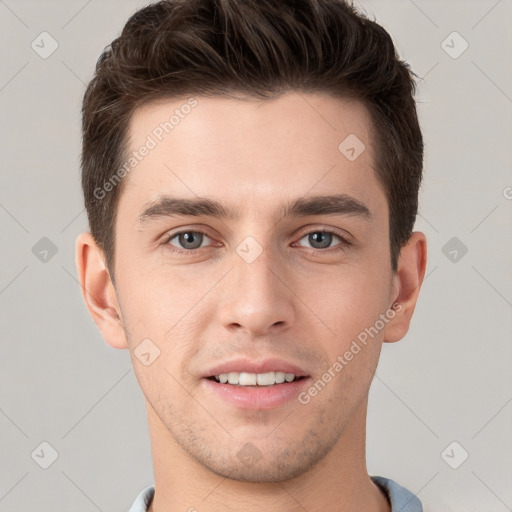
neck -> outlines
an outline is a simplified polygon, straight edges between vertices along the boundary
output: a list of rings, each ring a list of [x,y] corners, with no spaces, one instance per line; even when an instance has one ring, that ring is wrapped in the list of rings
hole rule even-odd
[[[366,399],[356,411],[332,448],[317,465],[296,477],[288,480],[273,482],[253,482],[233,480],[216,474],[200,464],[181,448],[161,422],[151,406],[147,403],[155,481],[155,496],[148,510],[152,512],[176,512],[185,510],[207,512],[225,512],[238,511],[242,505],[245,512],[254,512],[264,510],[268,512],[317,512],[335,509],[340,512],[359,510],[370,512],[390,512],[390,507],[387,500],[380,490],[369,478],[365,461]]]

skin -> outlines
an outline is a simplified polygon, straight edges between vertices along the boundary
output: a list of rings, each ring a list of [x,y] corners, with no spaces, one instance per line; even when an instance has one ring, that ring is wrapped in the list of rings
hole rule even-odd
[[[199,510],[203,512],[228,511],[390,511],[388,501],[368,476],[365,459],[365,432],[368,392],[383,342],[397,342],[407,333],[427,264],[425,234],[416,231],[401,252],[397,273],[391,271],[387,200],[376,176],[370,117],[362,103],[334,98],[326,94],[289,91],[271,100],[257,101],[228,96],[196,97],[198,104],[127,176],[119,202],[115,233],[115,288],[100,250],[88,232],[77,238],[77,267],[86,305],[109,346],[130,350],[135,373],[145,396],[154,465],[155,496],[150,508],[152,512]],[[347,350],[360,332],[373,325],[396,301],[401,305],[391,321],[306,405],[295,399],[269,410],[241,409],[208,392],[203,385],[202,372],[213,364],[240,356],[257,359],[276,356],[297,364],[316,381]],[[163,194],[192,199],[209,197],[239,211],[239,218],[165,216],[138,221],[141,211]],[[296,198],[334,194],[346,194],[365,204],[372,216],[320,214],[303,217],[283,217],[276,213],[281,205]],[[134,113],[129,127],[131,151],[139,148],[152,130],[188,98],[175,98],[148,104]],[[367,147],[355,161],[349,161],[337,148],[349,134],[355,134]],[[235,250],[247,236],[252,236],[262,247],[261,255],[249,264]],[[161,353],[148,367],[133,354],[137,346],[148,337]],[[170,236],[177,231],[207,230],[207,236],[196,235],[196,254],[177,254],[173,249],[187,251],[186,240]],[[249,442],[258,448],[260,457],[254,465],[243,464],[236,454]],[[323,245],[308,235],[326,230],[341,234],[353,243],[345,244],[335,235]]]

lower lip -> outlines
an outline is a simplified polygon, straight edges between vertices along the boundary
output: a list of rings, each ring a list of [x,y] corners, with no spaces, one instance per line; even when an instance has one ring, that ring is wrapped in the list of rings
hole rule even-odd
[[[224,384],[205,378],[202,379],[206,388],[229,403],[243,409],[271,409],[280,406],[293,399],[298,399],[298,395],[310,384],[310,377],[306,377],[292,382],[287,382],[270,386],[243,386]]]

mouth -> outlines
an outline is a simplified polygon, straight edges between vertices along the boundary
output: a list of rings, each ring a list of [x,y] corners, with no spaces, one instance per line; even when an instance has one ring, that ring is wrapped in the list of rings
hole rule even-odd
[[[275,409],[288,403],[292,403],[298,400],[300,394],[312,384],[312,378],[308,376],[298,376],[281,372],[267,372],[263,374],[252,374],[244,372],[232,372],[225,374],[213,375],[202,379],[204,389],[214,401],[220,399],[219,407],[223,407],[227,404],[230,408],[234,407],[238,409],[255,409],[262,410]]]
[[[219,407],[224,409],[226,405],[240,409],[270,409],[279,407],[298,399],[299,395],[306,387],[311,385],[313,380],[306,370],[293,362],[279,357],[268,357],[264,359],[256,359],[245,356],[232,360],[221,362],[204,370],[201,381],[206,394],[214,401],[220,401]]]
[[[307,376],[298,376],[291,373],[287,373],[278,371],[276,372],[273,371],[262,373],[234,372],[224,373],[207,377],[208,380],[218,383],[241,387],[265,387],[276,386],[298,381],[307,378]]]

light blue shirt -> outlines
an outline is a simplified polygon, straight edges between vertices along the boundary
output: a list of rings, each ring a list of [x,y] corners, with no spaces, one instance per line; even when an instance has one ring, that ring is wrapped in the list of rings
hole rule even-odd
[[[372,481],[381,488],[383,492],[388,498],[391,505],[391,512],[423,512],[423,508],[419,499],[412,493],[392,480],[378,476],[371,476]],[[129,512],[147,512],[147,508],[151,502],[154,494],[154,485],[146,488],[139,493]]]

